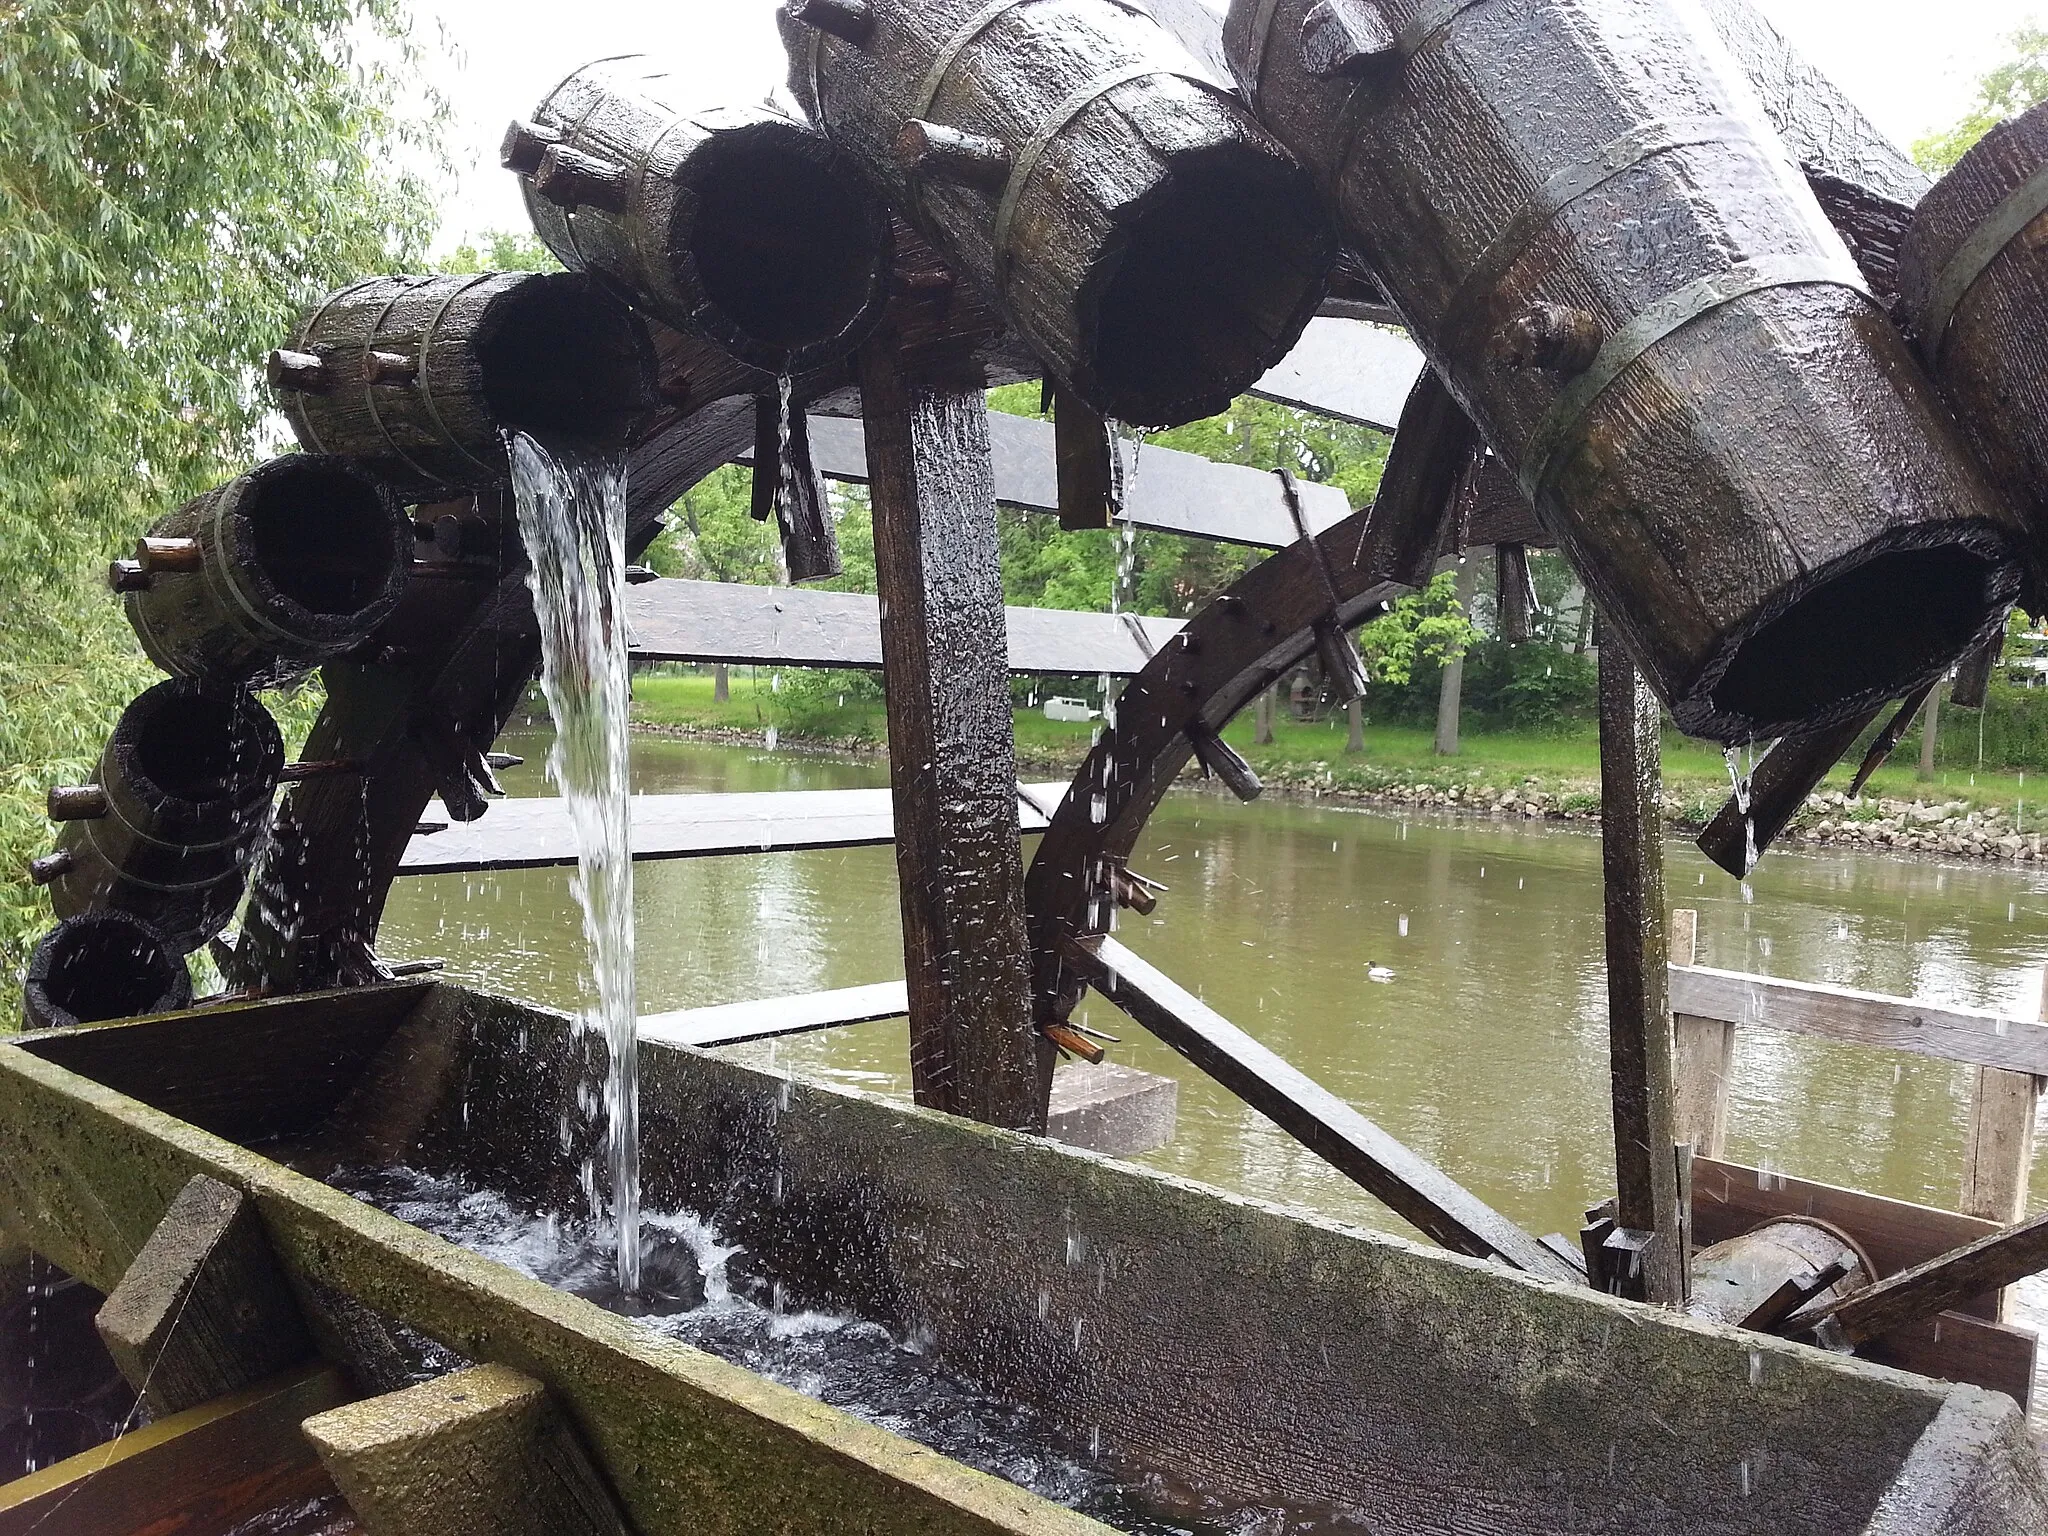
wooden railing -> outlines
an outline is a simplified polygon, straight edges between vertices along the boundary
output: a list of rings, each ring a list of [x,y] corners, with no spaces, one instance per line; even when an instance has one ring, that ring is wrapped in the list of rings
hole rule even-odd
[[[1689,910],[1672,913],[1671,1001],[1675,1036],[1676,1135],[1706,1157],[1725,1159],[1731,1068],[1736,1029],[1756,1028],[1907,1052],[1965,1065],[1974,1070],[1970,1126],[1963,1173],[1961,1209],[1968,1214],[2011,1224],[2025,1217],[2036,1111],[2048,1069],[2048,1023],[1981,1010],[1939,1007],[1910,999],[1695,966],[1697,915]]]

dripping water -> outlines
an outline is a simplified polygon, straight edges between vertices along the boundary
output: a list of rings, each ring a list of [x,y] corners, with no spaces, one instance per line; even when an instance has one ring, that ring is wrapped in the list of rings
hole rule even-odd
[[[794,491],[796,469],[792,453],[793,431],[793,378],[785,373],[777,379],[778,416],[777,427],[777,473],[775,495],[777,585],[787,586],[791,583],[788,554],[788,542],[794,528]]]
[[[1756,867],[1759,860],[1751,795],[1754,766],[1754,758],[1745,768],[1743,748],[1731,745],[1724,748],[1724,759],[1730,776],[1736,808],[1743,819],[1745,845],[1743,869],[1745,875]]]
[[[602,1110],[618,1286],[629,1297],[640,1289],[638,1097],[628,718],[630,691],[625,618],[625,512],[623,464],[550,450],[520,432],[508,434],[520,530],[532,567],[529,579],[543,643],[542,687],[557,729],[546,765],[570,815],[579,855],[573,891],[582,909],[592,975],[578,1025],[586,1039],[602,1036],[606,1063],[601,1102],[589,1071],[576,1097],[588,1117]],[[586,1162],[583,1181],[594,1220],[603,1214],[595,1167]]]
[[[1106,420],[1111,452],[1110,496],[1112,523],[1118,540],[1116,561],[1109,601],[1109,612],[1112,618],[1121,616],[1132,603],[1136,558],[1135,527],[1128,518],[1147,434],[1145,429],[1129,427],[1113,419]],[[1121,689],[1116,679],[1106,672],[1099,679],[1103,704],[1103,728],[1113,729],[1116,722],[1116,705]],[[1125,448],[1127,442],[1131,446],[1127,458]]]

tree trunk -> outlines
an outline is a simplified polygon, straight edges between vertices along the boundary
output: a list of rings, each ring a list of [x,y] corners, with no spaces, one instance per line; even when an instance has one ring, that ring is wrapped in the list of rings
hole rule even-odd
[[[726,664],[713,665],[714,703],[729,703],[730,691],[729,670]]]
[[[1942,686],[1937,686],[1929,694],[1923,715],[1921,752],[1917,778],[1923,781],[1933,780],[1935,774],[1940,712],[1943,690]]]
[[[1274,742],[1274,726],[1275,704],[1278,684],[1274,684],[1260,694],[1256,707],[1254,733],[1254,746],[1271,746]]]
[[[1364,733],[1363,706],[1362,700],[1354,698],[1347,705],[1349,725],[1349,735],[1345,751],[1349,755],[1362,755],[1366,749]]]
[[[1459,756],[1464,662],[1463,648],[1444,666],[1441,679],[1436,735],[1434,750],[1438,756]],[[1476,590],[1477,570],[1469,561],[1459,568],[1456,580],[1457,599],[1462,610],[1469,614]]]

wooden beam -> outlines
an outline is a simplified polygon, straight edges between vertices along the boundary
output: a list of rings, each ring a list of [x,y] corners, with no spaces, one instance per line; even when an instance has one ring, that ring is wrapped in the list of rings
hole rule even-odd
[[[1638,1299],[1676,1306],[1685,1301],[1688,1269],[1674,1158],[1672,1033],[1661,831],[1661,714],[1657,699],[1615,636],[1600,647],[1599,682],[1606,951],[1614,1128],[1619,1196],[1616,1241],[1626,1239],[1628,1258],[1610,1277],[1615,1288]]]
[[[1577,1282],[1585,1278],[1557,1255],[1329,1091],[1320,1086],[1111,937],[1068,940],[1064,958],[1080,977],[1164,1042],[1437,1242],[1458,1252],[1494,1258],[1534,1274]]]
[[[1285,547],[1298,537],[1277,481],[1270,473],[1160,446],[1119,440],[1127,490],[1122,519],[1133,527],[1217,541],[1271,548]],[[1024,511],[1057,515],[1060,503],[1055,425],[1037,418],[992,411],[987,418],[997,503]],[[859,420],[814,414],[809,423],[815,464],[827,478],[864,485],[871,480],[863,425]],[[1320,532],[1347,518],[1351,510],[1344,492],[1330,485],[1302,484],[1303,510],[1312,530]]]
[[[2048,1075],[2048,1025],[1987,1011],[1935,1006],[1913,1000],[1818,984],[1784,980],[1702,967],[1672,969],[1670,976],[1672,1006],[1676,1012],[1737,1025],[1813,1036],[1842,1043],[1893,1049],[1949,1061],[2035,1075]]]
[[[98,1447],[0,1487],[0,1536],[125,1536],[243,1531],[264,1514],[336,1494],[300,1429],[303,1419],[346,1402],[350,1393],[339,1371],[322,1366],[307,1368],[160,1419]]]
[[[1732,1024],[1673,1011],[1674,1074],[1673,1127],[1677,1141],[1691,1144],[1697,1157],[1717,1159],[1725,1156],[1735,1029]],[[1697,960],[1698,911],[1684,908],[1670,913],[1670,956],[1673,967],[1691,967]]]
[[[628,1536],[629,1527],[604,1477],[542,1383],[504,1366],[483,1364],[398,1392],[331,1410],[307,1420],[303,1431],[372,1536]]]
[[[181,1190],[97,1316],[98,1331],[119,1368],[156,1414],[165,1416],[243,1391],[314,1356],[314,1343],[251,1202],[238,1190],[205,1176],[195,1176]]]
[[[1961,1203],[1965,1212],[2004,1223],[2018,1222],[2026,1216],[2038,1108],[2044,1082],[2041,1076],[1980,1066],[1975,1069]],[[2048,978],[2044,978],[2041,1018],[2048,1023]]]
[[[1787,1324],[1787,1331],[1827,1338],[1835,1331],[1853,1346],[1952,1309],[1967,1299],[2017,1283],[2048,1268],[2048,1213],[2024,1223],[1999,1230],[1952,1252],[1903,1271],[1837,1302],[1800,1312]]]
[[[1738,879],[1744,879],[1820,784],[1876,718],[1876,711],[1811,735],[1784,738],[1763,757],[1750,777],[1746,806],[1733,795],[1697,840],[1697,846],[1720,867]]]
[[[658,580],[628,588],[626,606],[634,660],[878,669],[882,663],[879,599],[871,595],[700,581]],[[1008,608],[1006,614],[1008,667],[1014,673],[1126,677],[1141,672],[1151,656],[1184,628],[1181,620],[1059,610]]]
[[[860,357],[864,421],[870,467],[901,905],[909,1002],[913,1088],[918,1103],[1012,1129],[1042,1131],[1046,1118],[1053,1050],[1032,1025],[1013,734],[987,411],[984,392],[962,380],[910,373],[886,337],[870,344]]]
[[[895,817],[889,789],[635,796],[633,806],[633,857],[639,861],[812,849],[886,845],[895,840]],[[563,867],[576,863],[573,829],[558,797],[498,801],[484,820],[416,835],[399,872],[420,875],[518,868]],[[1045,831],[1047,819],[1035,806],[1019,798],[1019,828],[1025,836]],[[1068,790],[1067,784],[1028,785],[1033,800],[1056,809]]]
[[[637,1029],[642,1040],[667,1045],[707,1048],[796,1035],[908,1015],[909,1007],[906,983],[895,981],[798,996],[750,1001],[640,1016]]]

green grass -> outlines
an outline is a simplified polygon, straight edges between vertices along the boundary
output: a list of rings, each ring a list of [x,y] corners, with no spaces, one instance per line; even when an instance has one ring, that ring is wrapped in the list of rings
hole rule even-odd
[[[1371,790],[1394,784],[1501,788],[1531,784],[1553,793],[1587,795],[1597,790],[1598,734],[1591,724],[1559,734],[1466,729],[1458,758],[1436,757],[1432,731],[1410,725],[1369,723],[1364,754],[1346,755],[1347,728],[1342,717],[1322,722],[1277,721],[1275,743],[1254,748],[1252,715],[1246,711],[1224,734],[1260,772],[1281,780],[1328,782],[1332,787]],[[734,668],[729,701],[715,703],[710,673],[644,673],[635,677],[635,719],[649,724],[694,729],[762,730],[772,725],[785,737],[883,744],[887,735],[881,700],[857,693],[823,695],[792,688],[775,691],[768,670]],[[2011,806],[2034,795],[2048,810],[2048,768],[2028,785],[2018,773],[1942,768],[1930,782],[1917,779],[1917,738],[1909,735],[1892,764],[1879,772],[1866,796],[1901,800],[1962,801],[1974,806]],[[1664,750],[1666,786],[1693,814],[1717,807],[1728,791],[1728,772],[1720,750],[1667,733]],[[1019,710],[1015,718],[1019,755],[1041,772],[1054,763],[1078,764],[1092,737],[1092,726],[1049,721],[1037,710]],[[1828,789],[1847,790],[1853,769],[1845,766],[1829,778]]]

